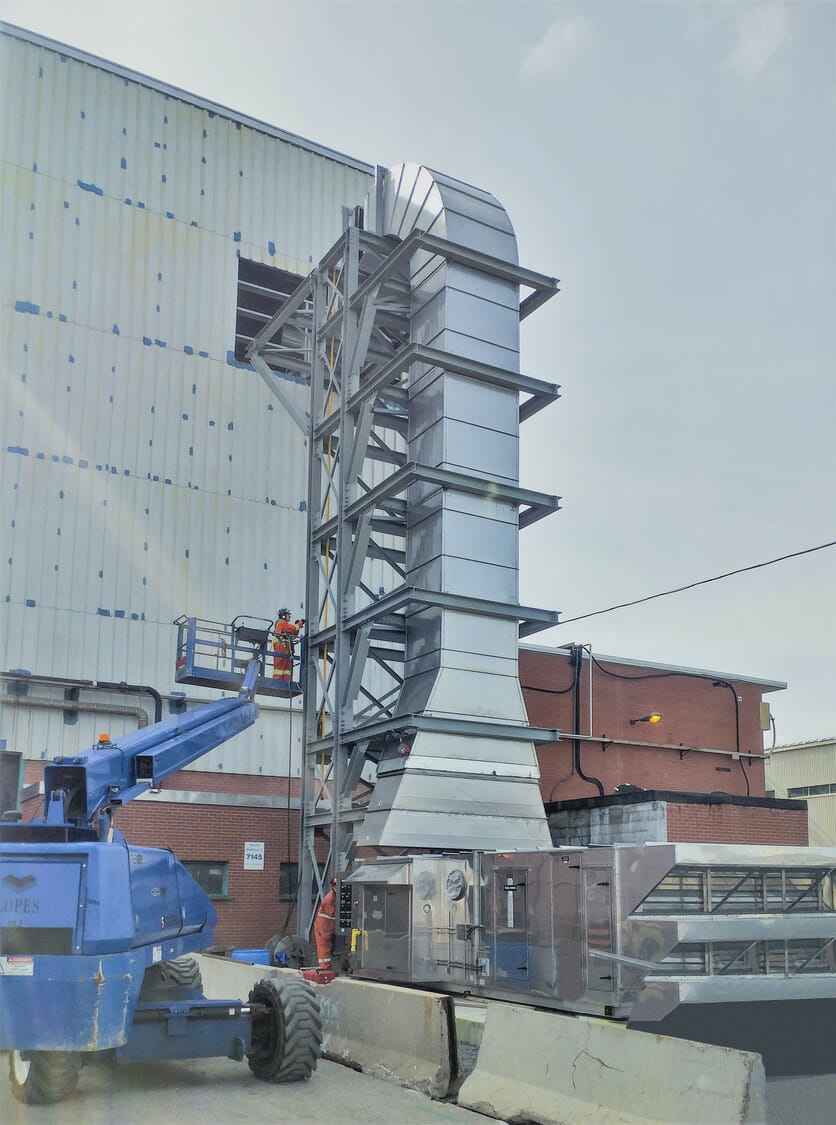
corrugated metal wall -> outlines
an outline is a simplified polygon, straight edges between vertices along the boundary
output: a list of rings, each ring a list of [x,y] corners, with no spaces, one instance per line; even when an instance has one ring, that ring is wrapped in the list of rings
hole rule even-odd
[[[792,790],[836,785],[836,739],[802,745],[779,749],[773,752],[766,765],[766,785],[778,797],[799,796],[808,802],[809,845],[835,847],[836,843],[836,793],[795,794]]]
[[[184,613],[225,621],[240,613],[270,617],[282,602],[301,610],[304,596],[307,454],[302,436],[258,377],[234,362],[237,255],[304,274],[340,233],[342,207],[362,201],[372,182],[370,174],[143,83],[17,35],[2,35],[2,322],[2,562],[0,661],[3,669],[25,668],[36,674],[150,684],[163,693],[173,690],[174,617]],[[286,772],[286,719],[276,711],[235,742],[235,765],[228,748],[202,760],[199,767],[251,772]],[[6,705],[1,716],[9,748],[36,756],[75,751],[81,730],[34,710]],[[304,404],[308,392],[289,381],[291,392]]]

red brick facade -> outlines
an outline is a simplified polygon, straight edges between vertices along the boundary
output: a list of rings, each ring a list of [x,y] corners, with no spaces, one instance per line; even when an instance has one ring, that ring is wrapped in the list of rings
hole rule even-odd
[[[736,700],[740,750],[758,754],[762,752],[759,706],[762,688],[756,683],[735,681],[734,691],[714,685],[714,678],[603,661],[596,664],[584,659],[580,675],[578,730],[607,741],[580,741],[582,772],[599,780],[607,795],[626,781],[647,790],[747,795],[764,797],[763,762],[698,751],[702,749],[737,751]],[[298,860],[299,810],[280,806],[289,793],[298,807],[300,779],[185,770],[164,782],[163,789],[274,798],[275,806],[139,801],[118,812],[117,825],[132,844],[170,848],[180,859],[228,863],[227,898],[215,901],[219,917],[215,944],[261,948],[274,933],[295,932],[295,904],[279,900],[279,864]],[[598,796],[598,788],[573,771],[574,696],[572,659],[566,650],[521,650],[520,678],[531,724],[565,731],[565,740],[538,748],[543,798],[546,803]],[[745,806],[668,804],[668,839],[682,841],[807,844],[806,812]],[[265,858],[263,871],[243,870],[244,843],[248,841],[264,842]],[[41,781],[43,762],[26,762],[26,783]],[[630,724],[629,720],[656,711],[664,716],[659,724]],[[40,815],[42,803],[32,800],[25,807],[25,816]],[[673,749],[625,743],[667,743]],[[592,716],[590,721],[590,674],[592,679]]]
[[[738,716],[741,752],[763,754],[760,720],[761,687],[755,683],[735,681],[732,689],[714,686],[714,677],[584,659],[580,674],[578,731],[606,741],[581,741],[581,770],[589,777],[598,778],[607,794],[626,781],[642,788],[697,792],[721,791],[735,795],[765,796],[763,762],[699,752],[705,748],[734,752],[737,748],[736,720]],[[572,772],[572,736],[574,720],[573,664],[567,650],[544,651],[520,650],[520,679],[530,721],[536,726],[559,729],[566,740],[541,747],[538,752],[544,801],[561,800],[598,795],[597,787]],[[656,711],[662,715],[661,723],[630,725],[630,720]],[[624,742],[681,746],[683,750],[628,745]],[[592,718],[590,724],[590,674],[592,679]],[[739,697],[736,717],[735,694]]]
[[[790,810],[779,808],[755,808],[743,806],[679,804],[671,802],[667,807],[667,828],[669,842],[706,842],[748,844],[782,844],[792,846],[808,846],[807,814],[806,809]]]

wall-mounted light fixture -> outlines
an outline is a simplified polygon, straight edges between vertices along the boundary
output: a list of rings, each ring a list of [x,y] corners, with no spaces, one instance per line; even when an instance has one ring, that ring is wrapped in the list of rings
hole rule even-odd
[[[637,718],[631,718],[629,721],[631,725],[647,722],[653,724],[660,722],[662,717],[660,713],[653,713]]]

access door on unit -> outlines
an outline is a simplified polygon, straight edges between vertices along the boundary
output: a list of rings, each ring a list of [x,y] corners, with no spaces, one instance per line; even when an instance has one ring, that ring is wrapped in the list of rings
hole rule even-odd
[[[365,969],[373,969],[383,977],[391,975],[399,979],[408,978],[410,970],[410,931],[411,887],[401,885],[392,886],[384,884],[360,884],[358,888],[360,900],[360,927],[362,934],[361,966]]]
[[[612,868],[588,868],[583,871],[586,909],[587,979],[588,989],[613,992],[615,987],[616,962],[606,954],[614,953],[613,915]]]
[[[525,868],[496,868],[494,873],[494,976],[497,984],[503,984],[527,987],[529,980],[529,949],[527,888],[528,874]]]

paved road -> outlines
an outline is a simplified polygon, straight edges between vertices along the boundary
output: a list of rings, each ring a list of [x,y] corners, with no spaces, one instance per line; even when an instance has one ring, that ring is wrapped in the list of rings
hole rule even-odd
[[[78,1092],[72,1099],[52,1106],[23,1106],[12,1097],[8,1084],[6,1056],[0,1057],[0,1121],[5,1125],[168,1125],[248,1123],[329,1123],[359,1122],[370,1125],[493,1125],[493,1120],[454,1105],[438,1102],[323,1059],[309,1082],[273,1086],[253,1079],[246,1064],[220,1059],[179,1062],[86,1067],[82,1070]]]
[[[0,1056],[0,1121],[5,1125],[205,1125],[206,1121],[220,1123],[318,1123],[328,1125],[352,1121],[370,1125],[494,1125],[493,1120],[451,1104],[441,1103],[322,1059],[310,1082],[275,1086],[253,1080],[246,1065],[220,1059],[174,1063],[90,1067],[83,1069],[78,1093],[70,1100],[51,1106],[23,1106],[12,1097],[8,1085],[6,1056]],[[819,1078],[772,1079],[767,1083],[768,1125],[832,1125],[836,1100],[836,1075]]]

